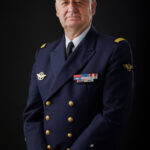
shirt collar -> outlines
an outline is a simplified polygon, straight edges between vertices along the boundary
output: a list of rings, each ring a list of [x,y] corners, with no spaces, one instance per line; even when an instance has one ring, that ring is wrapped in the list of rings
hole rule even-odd
[[[84,38],[90,29],[91,27],[91,25],[86,29],[77,37],[72,40],[72,41],[74,45],[73,52],[75,49]],[[71,40],[65,35],[66,41],[66,49],[68,45]]]

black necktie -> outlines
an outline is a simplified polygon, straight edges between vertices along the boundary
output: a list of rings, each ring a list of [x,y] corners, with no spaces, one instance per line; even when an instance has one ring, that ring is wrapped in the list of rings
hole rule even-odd
[[[70,41],[67,47],[66,52],[66,56],[68,57],[72,52],[72,48],[73,50],[74,45],[72,41]]]

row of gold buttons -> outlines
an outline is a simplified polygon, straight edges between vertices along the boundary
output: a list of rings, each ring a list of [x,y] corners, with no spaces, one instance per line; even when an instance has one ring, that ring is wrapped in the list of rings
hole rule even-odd
[[[73,101],[69,101],[68,104],[71,108],[72,107],[74,106],[74,102]],[[73,122],[74,120],[74,118],[72,117],[68,117],[68,122]],[[72,136],[72,133],[68,133],[67,136],[68,138],[72,138],[73,134]],[[70,150],[70,148],[65,149],[68,150]]]
[[[74,102],[73,101],[69,101],[68,104],[71,108],[72,107],[74,106]],[[51,101],[47,100],[49,101],[46,101],[45,105],[46,103],[46,106],[50,106],[51,105]]]
[[[68,104],[71,108],[72,107],[74,106],[74,102],[73,101],[69,101]],[[73,117],[68,117],[68,122],[73,122],[74,121]],[[46,105],[48,108],[51,104],[51,103],[48,99],[48,101],[46,101]],[[50,120],[50,116],[48,115],[46,115],[45,118],[48,122]],[[45,133],[46,135],[50,135],[50,130],[46,130]],[[70,138],[72,137],[72,133],[68,133],[67,135],[69,139]],[[49,145],[47,145],[47,149],[50,150],[51,148],[51,146]],[[65,149],[68,150],[70,150],[70,148]]]
[[[45,104],[48,108],[51,104],[51,101],[48,100],[48,102],[47,100]],[[46,115],[45,118],[48,122],[50,120],[50,116],[48,115]],[[50,135],[50,130],[46,130],[45,133],[46,135]],[[47,149],[50,150],[51,149],[51,145],[47,145]]]
[[[74,106],[74,102],[73,101],[69,101],[68,104],[71,108],[72,107]],[[74,121],[73,117],[68,117],[68,122],[73,122]],[[67,135],[70,139],[72,137],[72,133],[68,133]]]

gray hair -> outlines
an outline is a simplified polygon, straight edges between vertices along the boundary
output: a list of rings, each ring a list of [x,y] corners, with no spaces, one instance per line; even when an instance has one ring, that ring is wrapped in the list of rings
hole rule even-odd
[[[94,0],[89,0],[91,4],[91,2]],[[56,1],[58,0],[54,0]]]
[[[91,9],[91,4],[93,0],[89,0],[90,4],[90,11]],[[55,0],[56,3],[58,0]]]

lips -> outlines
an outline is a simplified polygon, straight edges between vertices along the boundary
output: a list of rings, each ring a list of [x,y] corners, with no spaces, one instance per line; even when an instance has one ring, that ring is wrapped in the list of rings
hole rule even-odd
[[[68,18],[73,17],[80,17],[80,15],[78,14],[66,14],[67,19]]]
[[[67,19],[80,19],[80,16],[69,16],[67,17],[65,18]]]

